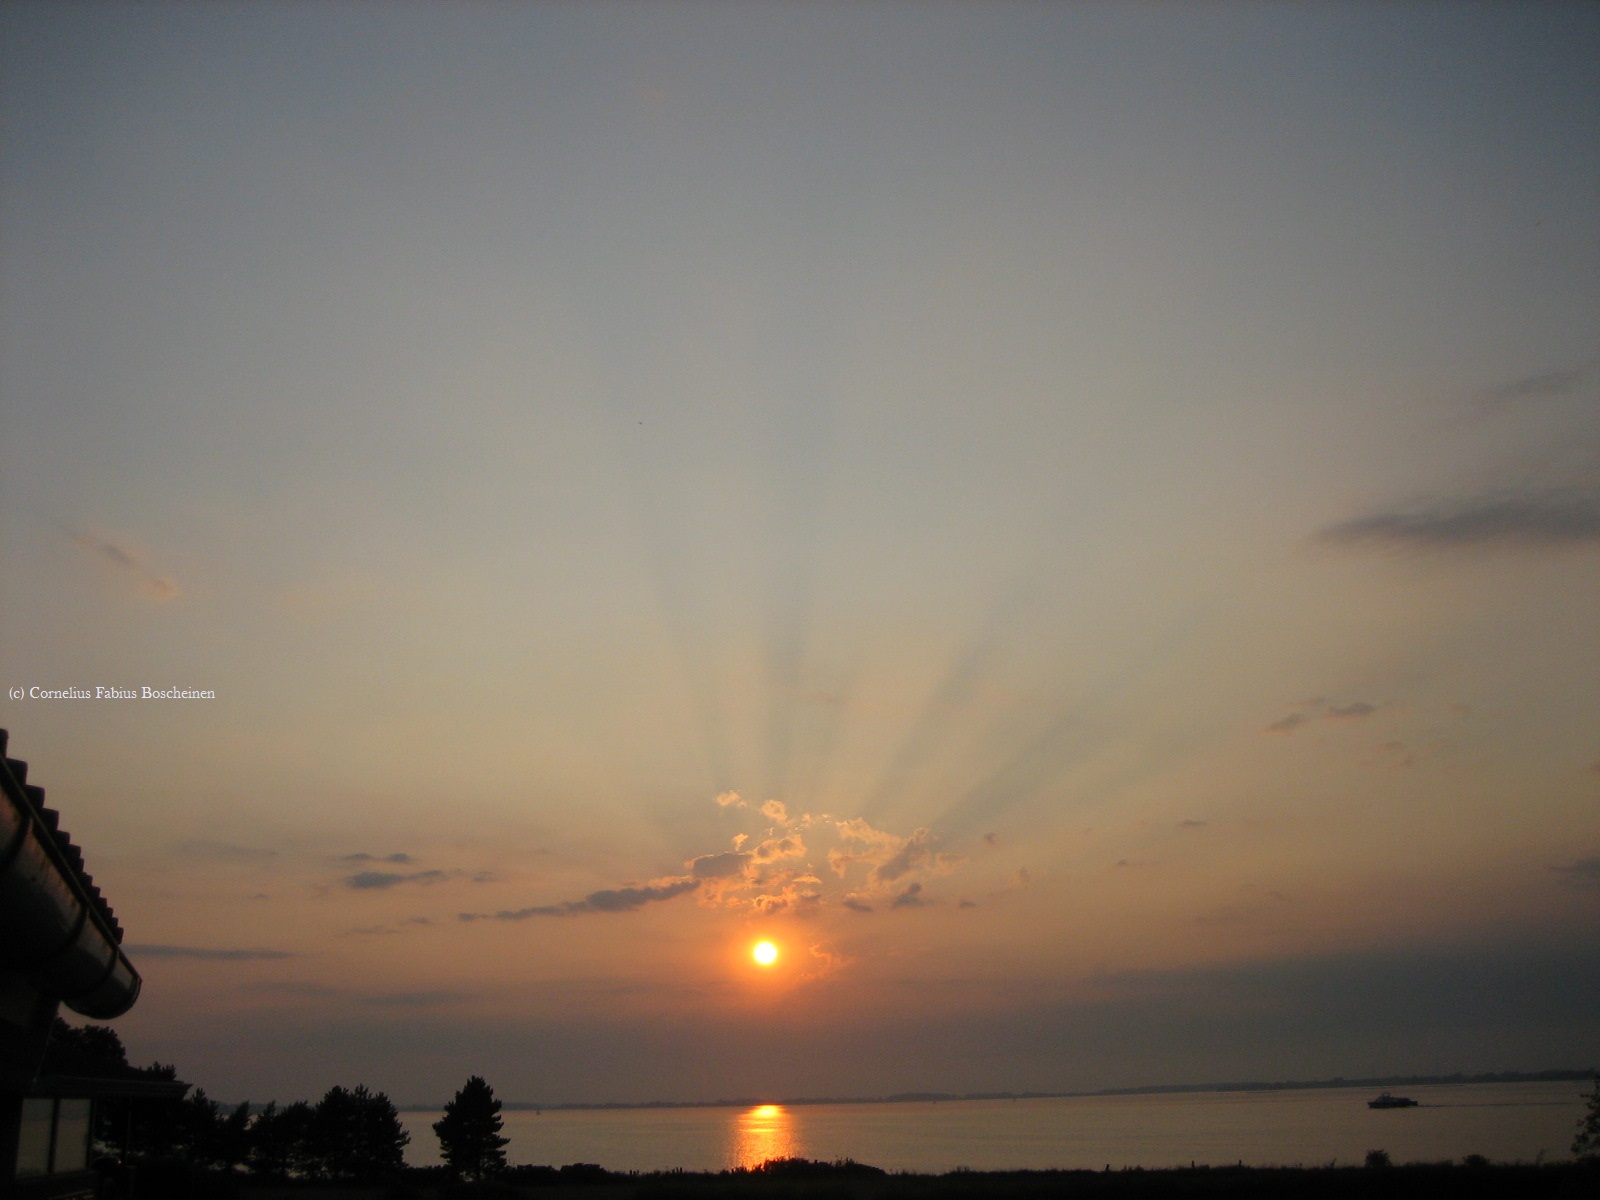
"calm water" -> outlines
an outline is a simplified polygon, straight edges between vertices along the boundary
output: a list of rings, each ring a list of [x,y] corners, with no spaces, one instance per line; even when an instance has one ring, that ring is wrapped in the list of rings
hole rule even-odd
[[[1456,1160],[1475,1153],[1500,1162],[1566,1159],[1590,1084],[1571,1082],[1492,1085],[1440,1085],[1400,1089],[1421,1107],[1388,1111],[1367,1109],[1371,1089],[1317,1089],[1279,1092],[873,1104],[504,1113],[508,1163],[593,1162],[611,1170],[717,1170],[789,1155],[824,1160],[849,1158],[888,1169],[938,1173],[964,1167],[980,1170],[1227,1164],[1282,1165],[1359,1164],[1370,1149],[1385,1149],[1395,1162]],[[407,1158],[418,1165],[437,1162],[438,1142],[430,1127],[439,1114],[402,1113],[413,1140]]]

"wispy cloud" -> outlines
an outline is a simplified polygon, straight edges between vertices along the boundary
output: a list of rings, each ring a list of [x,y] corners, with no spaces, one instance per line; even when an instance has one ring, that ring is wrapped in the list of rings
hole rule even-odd
[[[386,889],[407,884],[429,885],[453,877],[456,873],[435,869],[409,873],[364,871],[347,877],[343,881],[347,887],[358,890]]]
[[[856,865],[869,865],[868,885],[870,891],[881,892],[910,873],[945,874],[960,864],[960,857],[937,851],[935,836],[926,828],[918,829],[906,838],[875,828],[862,818],[834,823],[840,839],[851,847],[832,850],[828,856],[829,865],[836,874],[844,878]]]
[[[1294,712],[1272,722],[1265,727],[1265,732],[1272,733],[1289,733],[1308,722],[1310,718],[1303,712]]]
[[[123,947],[132,958],[174,958],[216,961],[237,961],[274,960],[298,957],[291,952],[261,948],[208,948],[183,946],[168,944],[134,944]]]
[[[401,852],[380,856],[361,852],[342,856],[339,861],[348,863],[371,862],[383,862],[402,865],[410,864],[415,861],[411,855]]]
[[[182,856],[230,862],[264,862],[276,857],[277,852],[273,850],[205,840],[179,842],[174,848]]]
[[[1378,711],[1376,705],[1363,701],[1358,701],[1345,705],[1329,705],[1324,714],[1327,718],[1336,719],[1357,719],[1366,717]]]
[[[634,911],[649,903],[664,901],[697,889],[702,882],[692,876],[661,880],[646,886],[598,890],[579,900],[544,906],[534,906],[517,910],[504,910],[494,913],[460,913],[459,919],[465,921],[485,919],[517,921],[535,917],[564,917],[595,913],[621,913]]]
[[[1486,546],[1525,547],[1561,547],[1600,541],[1600,495],[1578,490],[1525,490],[1500,492],[1385,509],[1328,526],[1317,533],[1316,540],[1335,545],[1368,546],[1425,551],[1445,551]]]
[[[1530,376],[1488,389],[1483,394],[1485,405],[1495,408],[1535,400],[1567,395],[1577,390],[1582,385],[1588,374],[1586,369],[1572,369],[1550,371]]]
[[[392,924],[384,924],[362,927],[346,931],[342,936],[362,937],[367,936],[385,936],[397,934],[409,929],[431,925],[429,917],[413,916]]]
[[[1552,868],[1567,881],[1575,885],[1600,887],[1600,856],[1579,859],[1569,864],[1559,865]]]
[[[923,885],[919,882],[913,882],[896,895],[891,903],[891,908],[898,909],[902,908],[921,907],[933,902],[922,895]]]
[[[141,591],[159,602],[170,600],[179,595],[179,588],[172,580],[150,569],[138,555],[117,543],[95,535],[84,533],[71,533],[73,544],[126,572],[137,581]]]
[[[468,1001],[478,998],[470,993],[443,991],[420,991],[416,992],[388,993],[368,996],[362,999],[362,1003],[373,1006],[407,1008],[435,1007]]]
[[[1342,704],[1332,703],[1320,698],[1303,702],[1297,709],[1270,723],[1264,728],[1264,732],[1274,734],[1288,734],[1300,728],[1319,716],[1324,720],[1341,721],[1361,720],[1378,712],[1380,706],[1364,700],[1357,700]]]

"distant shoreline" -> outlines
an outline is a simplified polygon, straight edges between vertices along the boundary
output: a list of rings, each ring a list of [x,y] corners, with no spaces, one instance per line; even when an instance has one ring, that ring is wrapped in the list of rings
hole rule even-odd
[[[731,1098],[704,1101],[586,1102],[543,1103],[526,1101],[504,1101],[503,1111],[590,1111],[697,1108],[746,1108],[762,1104],[779,1104],[787,1106],[956,1102],[960,1101],[1103,1097],[1228,1092],[1263,1092],[1339,1088],[1373,1088],[1575,1081],[1584,1083],[1600,1075],[1598,1068],[1438,1075],[1406,1075],[1267,1082],[1236,1082],[1193,1084],[1147,1085],[1096,1090],[946,1093],[900,1093],[870,1097]],[[446,1106],[442,1103],[400,1105],[401,1112],[440,1112]]]

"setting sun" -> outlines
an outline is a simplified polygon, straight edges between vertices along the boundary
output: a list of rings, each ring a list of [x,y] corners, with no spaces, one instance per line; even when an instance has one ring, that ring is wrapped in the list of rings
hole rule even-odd
[[[757,943],[752,950],[752,956],[756,963],[764,967],[773,965],[779,957],[779,948],[771,941],[764,940]]]

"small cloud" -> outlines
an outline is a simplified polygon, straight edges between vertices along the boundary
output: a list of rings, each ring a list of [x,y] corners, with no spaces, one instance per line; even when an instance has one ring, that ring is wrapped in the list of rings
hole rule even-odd
[[[752,860],[759,865],[784,859],[802,857],[806,851],[802,838],[797,834],[790,834],[781,838],[769,839],[759,844],[751,854]]]
[[[783,801],[774,798],[766,801],[761,807],[761,813],[775,824],[782,825],[789,823],[787,808]]]
[[[215,841],[198,840],[178,843],[175,850],[185,856],[231,862],[262,862],[276,857],[277,852],[273,850],[250,847]]]
[[[298,956],[290,952],[260,948],[210,948],[182,946],[167,944],[136,944],[123,947],[131,958],[176,958],[215,961],[255,961],[284,959]]]
[[[435,1007],[476,999],[472,994],[442,991],[420,991],[373,995],[363,998],[363,1003],[374,1006],[411,1008],[422,1007]]]
[[[1326,719],[1359,719],[1370,715],[1378,711],[1376,706],[1366,702],[1358,701],[1347,705],[1330,705],[1324,714]]]
[[[329,985],[304,981],[259,981],[248,985],[248,990],[254,992],[312,998],[324,998],[342,995],[341,989]]]
[[[434,869],[406,874],[394,872],[365,871],[346,877],[343,881],[348,887],[358,890],[380,890],[407,884],[425,885],[439,882],[451,876],[449,872]]]
[[[1288,733],[1305,724],[1310,719],[1302,712],[1293,712],[1266,726],[1264,732],[1276,734]]]
[[[988,832],[983,835],[983,840],[985,844],[991,847],[998,846],[999,842],[998,834],[992,832]]]
[[[799,983],[809,983],[819,981],[853,964],[854,959],[833,950],[822,944],[814,944],[808,948],[813,960],[814,969],[800,976]]]
[[[1567,882],[1579,886],[1600,886],[1600,857],[1590,857],[1577,860],[1570,864],[1554,866],[1552,869],[1563,877]]]
[[[1318,541],[1333,544],[1420,550],[1453,550],[1490,545],[1533,547],[1555,547],[1600,541],[1600,496],[1574,491],[1523,491],[1493,493],[1412,507],[1383,510],[1325,527],[1315,536]]]
[[[871,913],[875,910],[871,904],[853,895],[846,895],[841,903],[845,908],[858,913]]]
[[[747,904],[754,911],[764,916],[771,916],[781,912],[787,912],[802,916],[812,913],[821,905],[822,895],[819,889],[820,881],[815,876],[804,875],[785,880],[778,891],[755,895]]]
[[[581,900],[515,910],[505,910],[495,913],[460,913],[457,918],[463,921],[487,920],[518,921],[538,916],[564,917],[592,913],[617,913],[634,911],[649,903],[668,900],[698,888],[701,881],[691,875],[658,881],[648,886],[595,891]]]
[[[343,936],[386,936],[398,934],[409,928],[431,925],[430,918],[417,916],[405,919],[393,924],[384,924],[361,927],[347,931]]]
[[[179,589],[173,581],[149,569],[137,555],[118,544],[91,534],[72,534],[74,545],[111,563],[119,569],[126,571],[138,580],[141,591],[159,602],[165,602],[179,595]]]
[[[1383,744],[1382,750],[1392,765],[1398,768],[1409,769],[1415,766],[1415,757],[1404,743],[1397,740],[1392,740]]]
[[[1011,880],[1011,886],[1018,889],[1025,888],[1029,886],[1031,882],[1031,874],[1027,867],[1018,867],[1013,873]]]
[[[697,880],[730,878],[742,876],[752,859],[752,854],[734,851],[697,857],[687,864],[691,874]]]
[[[932,902],[921,896],[923,888],[921,883],[913,882],[900,892],[891,903],[892,908],[922,907]]]
[[[748,806],[737,791],[726,791],[716,796],[716,801],[719,806],[725,808],[744,808]]]
[[[1186,829],[1199,829],[1207,827],[1208,823],[1204,820],[1186,819],[1178,822],[1179,828]]]
[[[380,856],[362,852],[342,856],[338,861],[351,863],[364,862],[383,862],[401,865],[410,864],[415,861],[410,855],[403,852]]]
[[[1582,384],[1587,373],[1584,369],[1552,371],[1528,377],[1490,389],[1483,394],[1487,404],[1492,407],[1499,407],[1527,400],[1548,398],[1570,394]]]
[[[976,901],[967,898],[963,898],[959,901],[958,908],[964,910],[980,907]]]
[[[872,873],[873,881],[877,883],[891,882],[914,870],[931,870],[941,873],[952,869],[961,861],[956,857],[939,853],[934,849],[935,839],[927,829],[917,829],[891,857],[877,866]]]

